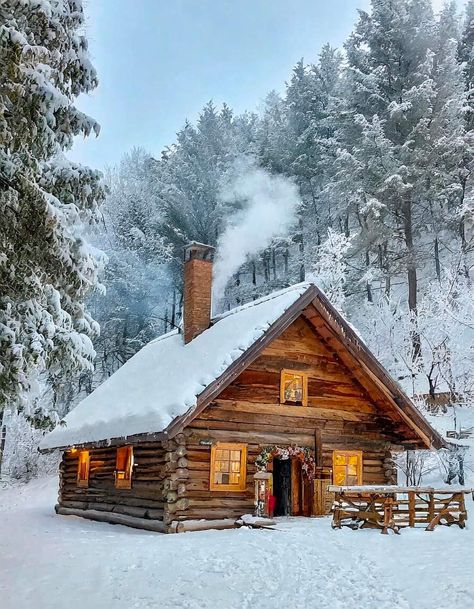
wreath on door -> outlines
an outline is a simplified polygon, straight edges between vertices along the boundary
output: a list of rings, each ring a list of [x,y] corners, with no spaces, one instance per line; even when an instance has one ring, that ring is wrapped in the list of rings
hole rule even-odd
[[[255,460],[256,467],[261,471],[266,470],[269,462],[274,458],[278,458],[282,460],[287,460],[291,458],[296,458],[302,462],[302,472],[308,479],[310,481],[314,480],[315,474],[315,462],[310,449],[306,447],[302,447],[295,445],[281,446],[273,445],[263,448],[262,450]]]

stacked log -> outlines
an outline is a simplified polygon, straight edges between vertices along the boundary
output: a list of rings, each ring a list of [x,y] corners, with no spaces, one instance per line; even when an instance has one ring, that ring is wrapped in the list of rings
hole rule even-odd
[[[89,450],[90,458],[89,483],[87,487],[77,487],[78,451],[64,453],[60,469],[59,506],[64,508],[105,512],[152,520],[163,520],[164,513],[163,488],[167,473],[165,467],[165,452],[160,442],[134,445],[134,466],[131,489],[115,489],[114,473],[116,465],[116,447],[106,447]]]
[[[163,441],[163,447],[165,451],[165,466],[166,478],[163,485],[164,513],[164,523],[169,525],[187,510],[189,502],[186,496],[187,492],[187,482],[189,477],[186,440],[186,435],[182,433],[169,440]]]
[[[384,456],[383,464],[384,470],[384,474],[386,483],[392,485],[397,485],[397,467],[391,451],[387,450]]]

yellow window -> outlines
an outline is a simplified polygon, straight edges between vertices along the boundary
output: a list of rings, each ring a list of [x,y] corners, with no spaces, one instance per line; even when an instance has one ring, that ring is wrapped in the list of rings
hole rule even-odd
[[[338,486],[347,486],[362,485],[362,451],[334,451],[333,456],[333,483]]]
[[[131,489],[133,466],[133,446],[125,446],[117,448],[116,458],[115,487],[118,488]]]
[[[89,470],[90,464],[89,451],[80,451],[78,455],[77,485],[79,487],[88,487],[89,483]]]
[[[239,444],[217,443],[211,447],[210,486],[210,490],[221,490],[242,491],[246,491],[246,472],[247,446],[244,444]]]
[[[289,404],[307,406],[308,382],[307,374],[303,372],[290,370],[282,370],[281,374],[280,395],[280,402],[283,404]]]

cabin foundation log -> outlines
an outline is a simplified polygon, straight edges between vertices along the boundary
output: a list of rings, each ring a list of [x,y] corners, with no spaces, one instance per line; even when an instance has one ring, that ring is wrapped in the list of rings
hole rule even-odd
[[[149,520],[112,512],[104,512],[91,509],[78,509],[61,506],[56,506],[56,513],[62,515],[71,516],[77,516],[88,519],[113,524],[120,524],[135,528],[164,533],[168,532],[166,525],[162,522],[157,520]]]

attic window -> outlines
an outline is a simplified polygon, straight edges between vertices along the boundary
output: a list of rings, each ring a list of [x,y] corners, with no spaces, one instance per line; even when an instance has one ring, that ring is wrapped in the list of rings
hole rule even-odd
[[[117,448],[116,459],[115,482],[115,488],[130,489],[132,482],[133,460],[133,446],[124,446]]]
[[[77,483],[77,487],[88,487],[89,483],[89,472],[90,462],[89,451],[80,451],[78,455]]]
[[[280,395],[280,402],[283,404],[307,406],[308,382],[307,374],[303,372],[291,370],[282,370],[281,374]]]
[[[218,443],[211,447],[210,487],[210,490],[219,491],[219,490],[238,491],[246,491],[246,474],[247,444]]]
[[[333,483],[338,486],[345,486],[362,485],[362,451],[334,451],[333,456]]]

